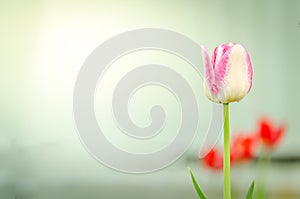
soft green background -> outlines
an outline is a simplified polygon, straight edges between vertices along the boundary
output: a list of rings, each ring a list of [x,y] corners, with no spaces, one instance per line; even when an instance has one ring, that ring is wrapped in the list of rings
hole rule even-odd
[[[200,140],[196,140],[189,151],[178,161],[169,168],[152,174],[142,175],[129,175],[110,170],[93,159],[84,149],[77,136],[72,115],[72,93],[77,74],[84,60],[95,47],[114,35],[133,29],[147,27],[164,28],[179,32],[208,47],[211,52],[215,46],[225,42],[233,41],[245,45],[250,55],[254,69],[253,88],[250,93],[243,101],[232,105],[231,116],[232,131],[250,131],[255,128],[257,120],[264,115],[271,116],[276,122],[284,121],[288,127],[288,132],[280,147],[276,150],[275,155],[281,156],[290,155],[299,156],[300,152],[299,92],[300,76],[300,1],[204,1],[67,1],[48,1],[0,1],[0,86],[1,90],[0,107],[0,198],[159,198],[196,198],[185,166],[190,165],[195,171],[208,195],[221,197],[222,181],[220,174],[211,172],[186,159],[196,158]],[[279,191],[283,196],[277,194],[278,198],[299,198],[300,171],[299,166],[287,165],[284,167],[274,166],[270,171],[269,183],[270,189]],[[233,184],[243,192],[255,175],[255,165],[246,165],[233,171]],[[195,80],[194,84],[199,81],[198,96],[202,115],[200,131],[207,128],[211,111],[208,100],[202,95],[202,85],[200,80]],[[148,59],[135,56],[135,63],[146,62],[154,57],[163,62],[169,60],[175,68],[179,68],[185,65],[175,58],[168,60],[164,55],[150,54],[146,55],[138,55]],[[174,128],[177,124],[176,113],[176,103],[170,99],[171,108],[174,112]],[[147,124],[147,119],[136,116],[135,121],[141,124]],[[132,107],[133,114],[139,110],[139,105]],[[115,141],[122,145],[126,143],[121,139]],[[171,97],[161,91],[162,96]]]

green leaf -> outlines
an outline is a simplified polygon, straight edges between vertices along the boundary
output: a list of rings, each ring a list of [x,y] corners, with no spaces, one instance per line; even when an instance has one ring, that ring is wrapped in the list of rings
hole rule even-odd
[[[197,181],[194,176],[192,171],[191,168],[188,167],[188,169],[190,173],[194,187],[196,190],[200,199],[206,199],[206,197],[202,191]]]
[[[254,187],[255,182],[253,181],[252,180],[251,186],[250,186],[246,196],[246,199],[252,199],[253,195]]]

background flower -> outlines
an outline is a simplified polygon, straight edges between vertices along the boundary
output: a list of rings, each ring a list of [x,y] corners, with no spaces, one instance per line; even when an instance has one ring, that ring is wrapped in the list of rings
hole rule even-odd
[[[259,122],[259,128],[258,132],[264,145],[270,148],[275,147],[279,142],[283,136],[286,128],[284,124],[275,125],[270,119],[266,118],[262,118]]]
[[[222,153],[217,150],[218,149],[214,148],[204,157],[203,161],[204,165],[208,167],[209,168],[216,170],[222,170],[223,166],[223,157]]]
[[[236,164],[242,161],[249,161],[253,159],[257,155],[261,155],[259,150],[260,148],[260,143],[270,149],[274,149],[279,143],[282,139],[286,131],[286,126],[282,123],[277,125],[270,119],[266,117],[260,119],[258,123],[258,130],[254,130],[248,134],[242,133],[238,133],[234,135],[232,139],[231,144],[230,156],[232,165]],[[223,156],[222,152],[215,147],[205,156],[203,160],[199,160],[206,166],[211,169],[216,170],[222,170],[223,162]]]
[[[231,153],[233,161],[244,160],[248,160],[253,158],[255,154],[255,150],[256,150],[259,143],[259,137],[257,133],[253,133],[245,134],[240,133],[233,137],[232,143],[231,146]]]

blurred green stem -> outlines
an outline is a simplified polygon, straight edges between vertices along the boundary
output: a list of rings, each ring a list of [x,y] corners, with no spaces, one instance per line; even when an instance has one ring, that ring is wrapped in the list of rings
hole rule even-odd
[[[264,146],[263,146],[262,150],[261,155],[258,162],[258,177],[257,184],[258,184],[257,188],[257,192],[256,199],[265,199],[267,198],[266,187],[266,183],[268,172],[269,165],[270,161],[271,158],[269,149]]]
[[[230,172],[230,137],[229,118],[229,104],[227,103],[225,104],[223,104],[224,112],[224,162],[223,166],[224,184],[224,199],[231,199],[231,191]]]

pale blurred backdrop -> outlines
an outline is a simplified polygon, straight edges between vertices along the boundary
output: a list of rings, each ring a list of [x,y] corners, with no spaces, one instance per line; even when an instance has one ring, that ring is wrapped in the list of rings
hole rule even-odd
[[[180,33],[207,47],[212,52],[213,48],[219,44],[232,41],[243,44],[247,48],[252,61],[254,73],[252,91],[239,103],[231,104],[231,128],[233,132],[254,130],[260,117],[266,115],[278,122],[284,121],[288,127],[287,133],[279,147],[274,152],[274,157],[300,159],[300,89],[300,61],[299,57],[300,47],[300,1],[258,1],[214,1],[197,0],[185,1],[126,1],[117,0],[105,1],[20,1],[2,1],[0,3],[0,86],[1,90],[0,105],[0,198],[29,199],[126,198],[130,199],[145,198],[197,198],[191,183],[186,167],[191,166],[209,198],[222,198],[222,176],[199,165],[197,161],[197,154],[201,139],[196,139],[188,151],[176,162],[167,168],[153,173],[141,175],[132,175],[118,172],[105,167],[89,155],[82,145],[77,135],[73,118],[72,101],[74,84],[79,70],[87,56],[101,43],[117,34],[134,29],[148,27],[169,29]],[[300,198],[300,163],[295,162],[272,163],[267,185],[274,198]],[[237,192],[245,193],[248,186],[256,174],[255,163],[249,163],[232,170],[232,182]],[[211,104],[202,93],[202,82],[197,80],[199,85],[197,96],[201,110],[199,136],[207,129],[211,113]],[[154,57],[162,62],[169,61],[175,67],[180,67],[181,61],[150,53],[150,55],[136,55],[131,61],[145,64]],[[141,123],[147,123],[141,118],[134,118]],[[119,143],[127,143],[123,140],[114,140]]]

